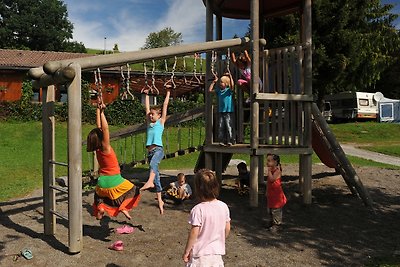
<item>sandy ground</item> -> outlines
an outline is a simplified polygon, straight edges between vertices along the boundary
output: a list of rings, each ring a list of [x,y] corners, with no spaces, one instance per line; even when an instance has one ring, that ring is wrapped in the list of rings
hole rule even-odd
[[[284,166],[284,188],[289,200],[284,211],[284,227],[279,233],[273,234],[265,229],[265,207],[264,190],[260,190],[258,209],[249,207],[247,197],[238,195],[235,189],[229,186],[223,187],[220,199],[226,202],[230,207],[232,222],[232,231],[226,243],[228,254],[223,258],[227,266],[361,266],[376,258],[391,257],[400,250],[400,174],[398,170],[390,170],[365,167],[357,168],[357,172],[368,189],[375,203],[375,213],[363,206],[362,201],[351,195],[342,178],[324,166],[313,165],[313,204],[304,206],[298,192],[298,165]],[[37,191],[23,199],[14,200],[0,204],[0,266],[168,266],[184,266],[181,257],[190,227],[187,223],[188,214],[194,203],[190,201],[182,206],[166,205],[165,216],[159,216],[154,193],[144,192],[139,207],[132,212],[134,225],[142,225],[144,231],[137,229],[134,233],[127,235],[117,235],[109,230],[126,223],[122,214],[113,219],[104,219],[100,222],[89,215],[94,192],[85,192],[83,198],[83,213],[84,247],[81,253],[69,256],[67,246],[68,240],[67,222],[59,219],[55,238],[43,235],[43,224],[41,192]],[[29,261],[22,258],[14,261],[11,255],[25,248],[31,249],[34,257]],[[118,252],[106,249],[115,240],[121,240],[125,243],[124,251]],[[65,195],[59,194],[58,199],[58,210],[65,214],[67,207]],[[164,176],[162,180],[166,185],[172,177]],[[230,176],[224,176],[225,182],[229,183]],[[228,173],[235,174],[235,169],[229,169]],[[171,175],[178,172],[162,172]],[[188,176],[190,183],[194,176]]]

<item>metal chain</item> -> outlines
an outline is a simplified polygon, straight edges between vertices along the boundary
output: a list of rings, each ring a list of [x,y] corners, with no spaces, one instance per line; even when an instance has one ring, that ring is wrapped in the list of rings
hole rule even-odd
[[[130,88],[130,71],[131,71],[129,63],[127,63],[127,73],[126,88],[127,93],[131,96],[132,100],[134,99],[134,95],[131,93]]]
[[[123,100],[127,99],[126,86],[126,81],[123,71],[123,66],[121,66],[120,69],[122,81],[122,89],[123,89],[121,93],[120,94],[121,99]]]

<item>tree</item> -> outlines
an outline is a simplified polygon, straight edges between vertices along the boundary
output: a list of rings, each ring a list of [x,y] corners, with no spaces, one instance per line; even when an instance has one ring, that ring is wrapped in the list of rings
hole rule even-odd
[[[80,53],[87,53],[87,51],[83,43],[82,42],[70,41],[65,41],[63,45],[61,49],[61,50],[65,52]]]
[[[5,48],[43,50],[61,51],[66,50],[77,50],[82,51],[84,47],[82,43],[71,42],[69,41],[72,37],[73,25],[68,19],[67,9],[65,4],[59,0],[2,0],[0,3],[0,47]]]
[[[182,34],[180,33],[175,32],[172,28],[168,27],[165,28],[158,32],[154,32],[150,33],[146,39],[145,44],[142,48],[143,49],[150,49],[155,48],[166,47],[176,45],[178,45],[182,43]],[[163,71],[165,70],[165,66],[164,61],[158,59],[155,63],[156,68]],[[167,65],[169,66],[173,64],[173,59],[168,59],[167,61]],[[177,69],[182,67],[180,64],[177,64]]]
[[[320,100],[326,94],[343,91],[368,90],[374,87],[375,83],[381,78],[381,74],[395,61],[394,52],[400,48],[400,40],[398,32],[392,24],[398,16],[391,13],[392,5],[381,5],[379,0],[366,1],[362,0],[345,0],[335,1],[313,0],[313,7],[313,90]],[[289,45],[299,43],[300,18],[298,14],[268,20],[265,25],[269,48]]]
[[[167,27],[158,32],[153,32],[149,34],[142,49],[148,49],[155,48],[164,47],[181,44],[182,42],[182,34],[180,33],[175,32],[171,27]]]

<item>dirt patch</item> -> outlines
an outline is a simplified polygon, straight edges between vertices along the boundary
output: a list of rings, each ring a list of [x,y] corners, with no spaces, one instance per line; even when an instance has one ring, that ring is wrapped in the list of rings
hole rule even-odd
[[[398,170],[390,170],[367,167],[356,168],[358,173],[375,202],[375,213],[364,207],[361,200],[351,195],[342,178],[324,166],[313,165],[313,205],[304,206],[298,192],[298,165],[284,166],[284,188],[289,200],[284,210],[284,227],[278,234],[272,234],[265,229],[265,207],[264,190],[260,190],[259,208],[249,208],[247,197],[238,195],[232,187],[224,186],[220,198],[230,206],[232,222],[232,231],[227,241],[227,255],[223,258],[227,266],[359,266],[381,257],[393,257],[394,253],[400,249],[400,212],[400,176]],[[81,253],[72,256],[67,253],[68,234],[66,221],[59,219],[55,238],[43,235],[43,224],[41,191],[37,191],[26,198],[0,203],[0,266],[183,266],[181,259],[189,228],[187,221],[188,214],[194,203],[189,202],[179,207],[168,205],[164,216],[159,215],[153,193],[144,192],[139,207],[132,212],[134,225],[143,225],[144,232],[137,229],[134,233],[127,235],[117,235],[109,230],[126,223],[122,215],[114,219],[106,219],[99,222],[90,216],[93,192],[84,192],[83,201],[84,247]],[[12,255],[25,248],[31,248],[34,258],[29,261],[21,258],[14,263]],[[122,240],[125,244],[125,251],[117,252],[106,249],[115,240]],[[67,213],[66,195],[59,194],[58,199],[58,212]],[[144,179],[146,175],[142,173],[134,178]],[[162,179],[164,184],[172,178],[167,176]],[[228,174],[235,174],[234,168],[228,170]],[[178,172],[162,172],[172,175]],[[194,177],[189,176],[189,182]]]

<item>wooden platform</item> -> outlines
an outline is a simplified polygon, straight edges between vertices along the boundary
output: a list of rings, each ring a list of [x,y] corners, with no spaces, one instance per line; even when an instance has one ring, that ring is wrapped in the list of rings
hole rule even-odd
[[[269,153],[280,154],[312,154],[313,152],[312,147],[287,146],[269,145],[261,145],[256,149],[252,149],[249,144],[237,144],[230,146],[223,146],[219,144],[215,143],[211,145],[207,145],[203,147],[204,152],[228,153],[236,154],[265,155]]]

